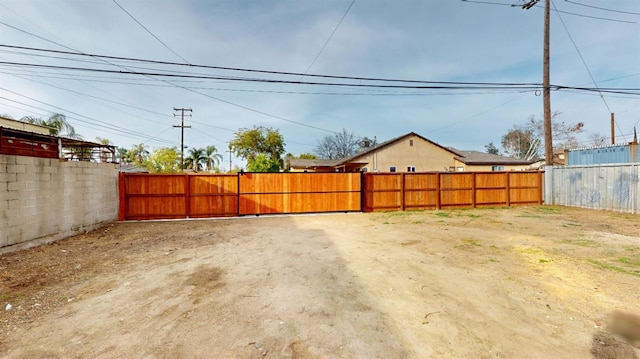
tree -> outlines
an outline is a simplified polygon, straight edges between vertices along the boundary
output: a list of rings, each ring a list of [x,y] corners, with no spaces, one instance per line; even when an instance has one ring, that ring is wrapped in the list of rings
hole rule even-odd
[[[129,151],[125,148],[118,147],[116,151],[116,157],[120,163],[130,163],[129,156]]]
[[[242,128],[234,134],[234,138],[229,144],[229,148],[233,151],[236,156],[246,159],[249,168],[259,155],[265,155],[270,159],[270,163],[278,163],[278,171],[282,166],[282,156],[285,150],[285,145],[283,137],[277,130],[260,126],[252,129]]]
[[[544,142],[544,122],[542,118],[537,120],[532,115],[527,121],[524,126],[515,125],[509,132],[502,137],[502,146],[506,154],[512,157],[528,159],[541,156]],[[575,135],[584,131],[584,123],[580,122],[573,124],[565,124],[565,122],[558,120],[560,113],[556,112],[552,116],[552,138],[554,146],[554,151],[576,147],[578,143]]]
[[[272,158],[265,154],[258,154],[254,160],[248,163],[247,168],[248,172],[278,172],[281,166],[280,161],[272,159]]]
[[[134,144],[128,152],[128,163],[135,164],[139,166],[143,166],[146,160],[149,155],[149,151],[147,150],[147,146],[142,143],[136,145]]]
[[[317,156],[311,153],[302,153],[299,155],[294,157],[294,158],[303,159],[317,159]]]
[[[499,155],[499,151],[497,147],[493,144],[493,142],[488,143],[490,144],[485,145],[486,153],[495,155]]]
[[[181,172],[180,165],[180,152],[174,147],[162,147],[153,150],[144,163],[144,167],[152,173],[174,173]]]
[[[212,171],[219,166],[222,160],[222,156],[218,151],[216,147],[212,145],[205,147],[205,154],[207,171]]]
[[[82,139],[82,136],[76,133],[74,127],[66,120],[66,116],[62,114],[58,113],[52,113],[47,120],[36,117],[30,116],[26,116],[20,119],[22,121],[43,126],[49,127],[50,135],[55,136],[65,137],[75,139]]]
[[[606,136],[599,133],[591,133],[589,136],[591,143],[592,146],[603,146],[608,144],[609,137]]]
[[[358,151],[361,141],[353,132],[349,133],[346,129],[343,128],[342,132],[336,133],[333,136],[329,135],[325,136],[318,144],[315,149],[315,153],[321,158],[326,159],[339,159],[353,155]]]
[[[187,168],[191,168],[196,172],[200,171],[201,167],[206,163],[206,159],[205,150],[201,148],[190,148],[189,153],[185,161]]]

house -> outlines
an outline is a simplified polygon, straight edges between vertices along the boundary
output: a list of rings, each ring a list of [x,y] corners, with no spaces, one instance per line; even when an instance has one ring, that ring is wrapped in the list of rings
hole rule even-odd
[[[420,172],[443,171],[505,171],[530,169],[533,161],[511,158],[474,151],[463,151],[442,146],[416,133],[412,132],[387,141],[349,157],[337,160],[328,160],[290,159],[291,172],[359,172]]]

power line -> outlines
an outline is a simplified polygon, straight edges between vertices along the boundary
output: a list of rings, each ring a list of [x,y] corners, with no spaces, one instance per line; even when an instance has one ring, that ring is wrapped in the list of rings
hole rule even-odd
[[[580,6],[596,9],[604,11],[612,12],[617,13],[633,15],[640,15],[640,13],[636,12],[625,11],[612,9],[605,8],[596,6],[578,3],[570,0],[565,0],[565,2]]]
[[[273,71],[253,69],[228,67],[208,65],[199,65],[153,60],[125,57],[120,57],[105,55],[91,54],[76,52],[56,50],[0,44],[0,47],[28,50],[41,52],[58,53],[79,56],[88,56],[96,58],[102,58],[114,60],[122,60],[165,65],[185,66],[189,67],[222,70],[257,73],[280,75],[326,78],[342,80],[371,81],[382,82],[414,83],[431,84],[492,84],[494,83],[471,82],[432,81],[380,78],[330,75],[312,74],[306,74],[293,72]],[[218,79],[230,80],[234,78],[220,77]],[[289,81],[292,83],[305,83],[297,81]]]
[[[97,123],[101,126],[108,129],[120,131],[120,133],[126,133],[140,137],[146,138],[150,137],[148,135],[134,131],[126,129],[122,127],[111,124],[107,122],[103,121],[68,110],[36,99],[4,88],[0,87],[0,89],[13,94],[56,109],[62,111],[66,113],[70,113],[74,115],[94,121],[94,123],[84,120],[77,119],[78,121],[95,125]],[[17,103],[24,105],[30,106],[30,105],[4,97],[0,97],[0,98]],[[169,142],[171,141],[164,140],[164,142]],[[38,109],[43,110],[47,110],[38,108]]]
[[[557,12],[563,13],[568,15],[587,18],[599,20],[617,22],[621,23],[636,24],[636,21],[631,21],[602,17],[587,15],[571,12],[560,10],[553,10]],[[495,2],[488,1],[470,0],[461,0],[461,1],[470,3],[474,3],[488,5],[493,5],[513,7],[519,7],[522,5],[515,4],[511,4]],[[534,5],[530,6],[540,8],[540,5]]]
[[[539,90],[542,85],[534,83],[500,83],[478,82],[433,82],[435,85],[426,85],[422,86],[412,85],[400,85],[349,83],[307,82],[255,78],[231,78],[215,76],[195,75],[184,75],[169,73],[158,73],[130,71],[114,70],[91,68],[59,66],[53,65],[42,65],[26,63],[0,61],[0,64],[27,67],[60,69],[78,71],[105,73],[112,73],[153,77],[212,79],[227,79],[233,81],[304,85],[315,85],[362,88],[405,89],[440,90],[506,90],[510,89],[515,90],[532,91]],[[556,90],[599,91],[610,93],[640,95],[640,88],[601,88],[597,89],[584,87],[577,87],[561,85],[550,85],[550,87]],[[212,96],[201,93],[178,84],[167,82],[168,84],[196,93],[212,98],[219,99]],[[251,109],[245,106],[234,104],[225,100],[220,101],[259,113],[264,113],[258,110]],[[288,121],[296,123],[295,121],[287,120]]]
[[[579,48],[574,40],[565,23],[561,15],[558,12],[558,17],[569,38],[577,52],[594,85],[598,90],[598,85],[589,68]],[[600,96],[610,114],[612,112],[609,106],[604,97],[600,92]],[[553,6],[555,10],[556,7],[555,2],[552,0],[550,0]]]
[[[130,13],[115,0],[112,1],[124,12],[139,25],[148,33],[164,46],[166,48],[182,60],[186,62],[186,64],[190,62],[176,52],[165,43],[161,40],[146,27],[139,21]]]
[[[318,53],[315,57],[314,59],[307,69],[306,68],[305,74],[307,74],[313,66],[328,44],[342,23],[354,4],[356,0],[352,0],[350,4],[340,20]],[[304,76],[303,76],[299,79],[302,80]]]

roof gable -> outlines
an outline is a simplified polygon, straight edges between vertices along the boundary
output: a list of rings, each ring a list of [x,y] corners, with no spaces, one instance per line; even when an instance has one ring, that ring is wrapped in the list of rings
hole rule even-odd
[[[462,154],[457,152],[453,149],[442,146],[414,132],[411,132],[404,135],[383,142],[376,146],[364,151],[345,158],[340,159],[335,165],[341,165],[346,163],[351,162],[361,157],[363,157],[387,147],[388,147],[409,137],[414,136],[424,141],[445,151],[450,153],[455,156],[462,156]]]

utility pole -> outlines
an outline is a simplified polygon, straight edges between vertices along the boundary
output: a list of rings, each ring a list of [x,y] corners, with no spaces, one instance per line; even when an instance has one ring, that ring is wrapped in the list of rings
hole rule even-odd
[[[191,126],[185,126],[184,123],[185,112],[192,112],[192,108],[173,108],[174,111],[178,111],[180,112],[181,120],[181,125],[173,125],[174,128],[181,128],[181,163],[180,165],[181,171],[184,170],[184,128],[191,128]],[[174,113],[174,117],[176,117],[179,115]],[[186,116],[191,117],[191,114]]]
[[[614,145],[615,145],[615,117],[614,113],[611,113],[611,144]]]
[[[553,165],[553,155],[552,132],[551,115],[550,92],[550,0],[545,0],[544,9],[544,31],[543,64],[543,100],[544,122],[545,154],[545,164],[549,166]],[[535,6],[540,0],[531,0],[522,5],[523,9],[527,10]]]

